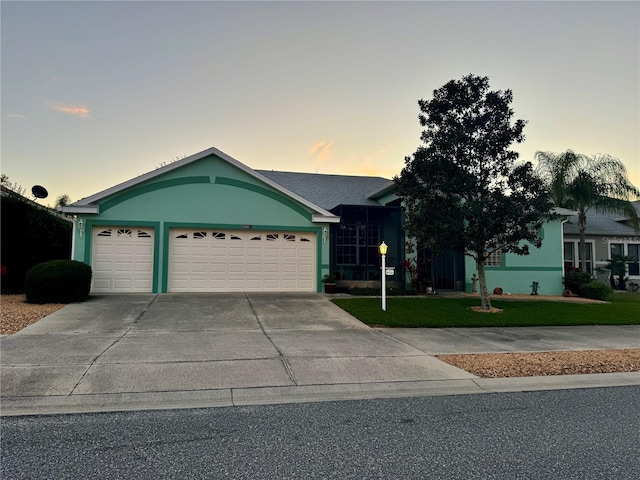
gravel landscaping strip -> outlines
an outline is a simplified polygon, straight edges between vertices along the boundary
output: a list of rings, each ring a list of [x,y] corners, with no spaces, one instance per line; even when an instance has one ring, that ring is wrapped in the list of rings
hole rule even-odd
[[[2,295],[0,298],[0,334],[4,335],[15,333],[46,316],[60,309],[66,305],[62,304],[27,304],[25,295]]]
[[[621,349],[615,350],[556,351],[550,352],[485,354],[470,354],[438,355],[438,359],[481,377],[488,378],[541,376],[577,374],[632,372],[640,371],[640,349]]]

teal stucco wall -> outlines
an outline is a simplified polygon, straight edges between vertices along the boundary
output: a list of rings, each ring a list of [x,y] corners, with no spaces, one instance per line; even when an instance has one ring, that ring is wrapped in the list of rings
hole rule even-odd
[[[498,287],[502,288],[505,294],[530,294],[532,290],[531,286],[534,281],[539,283],[538,294],[543,295],[561,295],[563,290],[562,235],[562,220],[552,220],[544,225],[542,230],[543,240],[541,249],[530,246],[528,255],[521,256],[513,254],[504,254],[502,267],[490,266],[485,267],[488,292],[492,293],[494,288]],[[478,272],[474,261],[471,257],[465,256],[466,291],[471,293],[472,287],[471,277]]]
[[[329,271],[329,240],[323,241],[322,231],[330,225],[312,222],[312,210],[244,171],[215,156],[210,155],[117,193],[100,201],[100,213],[96,215],[77,215],[85,221],[85,231],[82,236],[76,227],[73,258],[91,265],[92,237],[91,233],[94,226],[142,226],[151,227],[155,230],[154,292],[166,292],[169,229],[174,227],[195,228],[243,229],[312,232],[317,236],[317,291],[322,289],[321,277]]]

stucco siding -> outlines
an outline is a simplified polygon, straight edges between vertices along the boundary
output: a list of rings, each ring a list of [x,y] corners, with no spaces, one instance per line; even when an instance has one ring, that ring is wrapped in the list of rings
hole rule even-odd
[[[502,266],[486,266],[486,273],[487,287],[490,293],[497,287],[502,288],[505,293],[522,294],[528,294],[532,292],[531,286],[534,281],[539,283],[538,294],[555,295],[561,295],[563,290],[562,225],[558,219],[544,224],[542,246],[539,250],[530,244],[529,255],[521,256],[509,253],[502,256]],[[466,290],[471,291],[472,285],[471,276],[477,272],[475,261],[470,257],[465,257]]]

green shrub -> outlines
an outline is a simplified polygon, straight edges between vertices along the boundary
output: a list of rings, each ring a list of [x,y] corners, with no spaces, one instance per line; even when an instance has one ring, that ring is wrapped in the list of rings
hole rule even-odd
[[[70,260],[52,260],[35,266],[27,272],[25,286],[26,299],[28,303],[69,303],[86,299],[89,294],[92,274],[91,267],[81,262]]]
[[[583,297],[598,300],[605,300],[612,291],[611,287],[605,284],[598,281],[593,281],[588,283],[581,285],[580,291],[580,295]]]
[[[575,270],[568,270],[565,274],[564,280],[565,288],[566,289],[577,295],[580,294],[580,289],[582,285],[592,282],[592,276],[588,272],[584,272],[577,269]]]

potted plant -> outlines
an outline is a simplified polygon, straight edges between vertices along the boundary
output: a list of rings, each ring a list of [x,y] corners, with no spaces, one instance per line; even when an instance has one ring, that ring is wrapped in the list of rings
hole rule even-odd
[[[322,280],[324,284],[324,289],[325,293],[335,293],[336,277],[330,274],[325,274]]]

